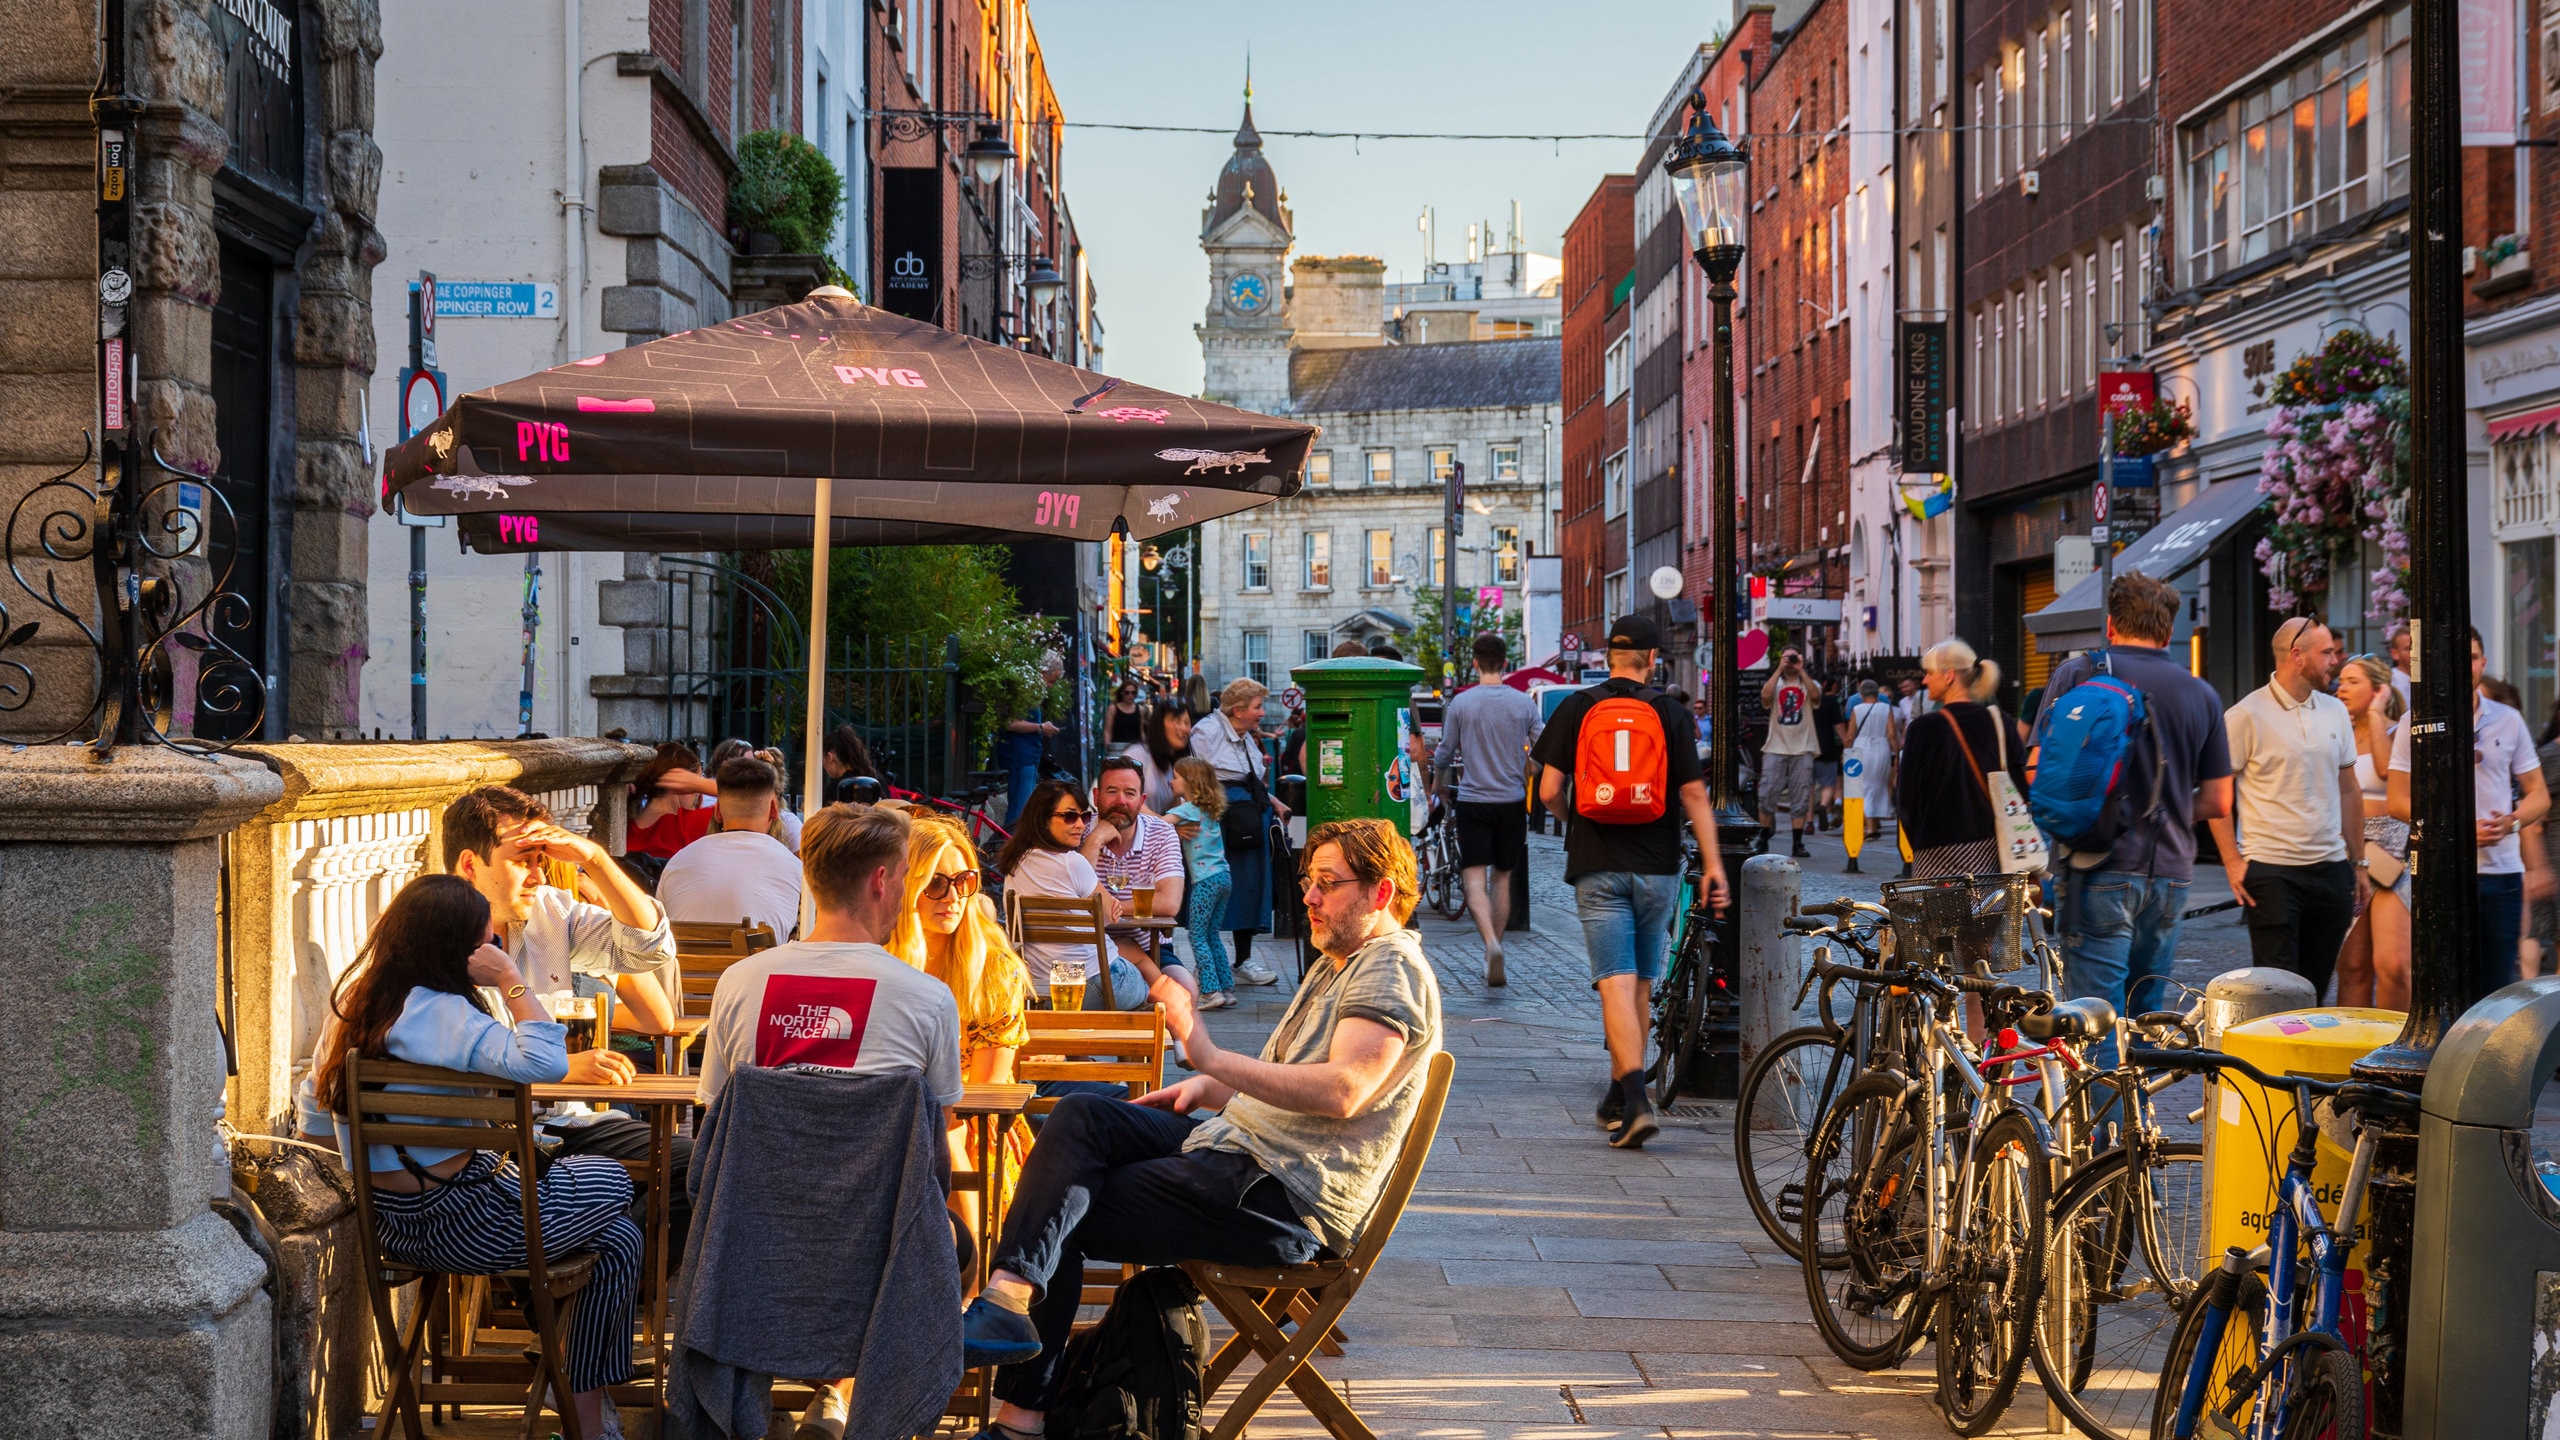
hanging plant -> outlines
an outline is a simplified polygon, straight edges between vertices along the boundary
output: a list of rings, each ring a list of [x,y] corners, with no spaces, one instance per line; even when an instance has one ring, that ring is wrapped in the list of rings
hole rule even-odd
[[[2111,420],[2113,450],[2119,457],[2143,457],[2163,453],[2194,438],[2196,433],[2190,405],[2183,401],[2160,398],[2148,405],[2119,409]]]
[[[2331,569],[2371,538],[2384,553],[2368,584],[2368,619],[2395,620],[2407,612],[2409,544],[2405,526],[2407,393],[2405,369],[2395,342],[2350,329],[2333,335],[2318,351],[2299,356],[2270,389],[2274,404],[2257,489],[2267,500],[2267,533],[2254,552],[2270,584],[2270,602],[2281,612],[2303,611],[2328,589]]]

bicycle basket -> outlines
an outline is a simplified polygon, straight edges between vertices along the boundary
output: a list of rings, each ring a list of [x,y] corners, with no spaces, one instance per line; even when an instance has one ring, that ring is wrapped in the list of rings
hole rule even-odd
[[[1888,881],[1881,888],[1897,950],[1906,963],[1935,965],[1954,970],[2007,972],[2026,963],[2023,920],[2038,898],[2031,876],[1971,875]]]

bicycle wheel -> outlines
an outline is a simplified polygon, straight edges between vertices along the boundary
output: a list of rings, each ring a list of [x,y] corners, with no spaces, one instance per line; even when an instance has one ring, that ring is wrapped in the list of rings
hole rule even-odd
[[[1668,1108],[1684,1089],[1694,1089],[1704,1017],[1703,970],[1697,956],[1687,947],[1674,956],[1670,972],[1656,991],[1650,1047],[1653,1055],[1646,1071],[1656,1106]]]
[[[1938,1399],[1948,1423],[1959,1435],[1978,1436],[1996,1424],[2012,1399],[2031,1351],[2041,1292],[2050,1202],[2051,1140],[2034,1113],[2012,1107],[1994,1116],[1972,1145],[1973,1182],[1969,1214],[1961,1217],[1948,1251],[1949,1282],[1940,1294],[1935,1323]]]
[[[2201,1145],[2192,1141],[2163,1144],[2154,1163],[2136,1170],[2122,1148],[2099,1156],[2072,1177],[2053,1204],[2035,1354],[2038,1377],[2050,1397],[2081,1430],[2096,1440],[2135,1440],[2148,1435],[2158,1378],[2185,1299],[2197,1284],[2205,1212]]]
[[[1846,1041],[1817,1026],[1791,1030],[1777,1037],[1755,1058],[1741,1088],[1735,1114],[1734,1146],[1745,1195],[1762,1228],[1792,1258],[1798,1258],[1807,1160],[1814,1133],[1834,1099],[1859,1073]]]
[[[2325,1347],[2296,1351],[2296,1383],[2288,1402],[2281,1440],[2362,1440],[2366,1434],[2365,1393],[2361,1374],[2353,1357],[2344,1351]]]
[[[1917,1124],[1904,1112],[1901,1080],[1873,1073],[1851,1083],[1818,1126],[1806,1169],[1803,1221],[1797,1251],[1814,1320],[1827,1346],[1845,1363],[1864,1371],[1896,1366],[1923,1337],[1922,1271],[1927,1251],[1926,1175]]]
[[[2266,1291],[2263,1277],[2254,1272],[2242,1276],[2230,1316],[2215,1352],[2207,1360],[2199,1415],[2208,1412],[2227,1417],[2226,1431],[2248,1434],[2262,1395],[2254,1394],[2235,1402],[2239,1387],[2250,1382],[2266,1319]],[[2181,1435],[2176,1423],[2207,1317],[2211,1285],[2202,1283],[2182,1308],[2179,1321],[2162,1365],[2150,1422],[2149,1440],[2192,1440],[2204,1427],[2194,1426]]]
[[[1434,900],[1439,911],[1447,920],[1456,921],[1467,917],[1467,904],[1454,834],[1448,828],[1450,822],[1444,821],[1434,848],[1436,852],[1434,871],[1442,880]]]

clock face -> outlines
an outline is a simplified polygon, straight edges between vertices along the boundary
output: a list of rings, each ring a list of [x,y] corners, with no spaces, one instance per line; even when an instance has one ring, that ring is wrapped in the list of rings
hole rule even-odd
[[[1228,302],[1235,308],[1246,313],[1258,312],[1268,301],[1268,283],[1263,276],[1252,272],[1245,272],[1234,276],[1227,289]]]

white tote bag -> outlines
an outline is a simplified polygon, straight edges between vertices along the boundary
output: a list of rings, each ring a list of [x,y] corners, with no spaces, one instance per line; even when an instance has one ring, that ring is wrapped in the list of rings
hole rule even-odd
[[[2045,839],[2033,820],[2027,803],[2006,770],[2005,750],[2007,719],[1995,708],[1985,707],[1994,724],[1998,768],[1986,771],[1973,755],[1954,714],[1949,714],[1950,728],[1982,782],[1992,810],[1993,842],[2003,874],[2033,874],[2049,868],[2050,856]]]

